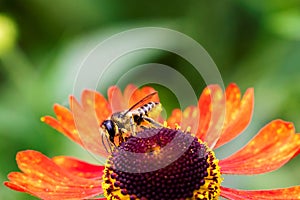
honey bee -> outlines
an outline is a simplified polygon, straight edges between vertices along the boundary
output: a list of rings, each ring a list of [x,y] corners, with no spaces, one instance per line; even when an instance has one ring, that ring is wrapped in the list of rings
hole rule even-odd
[[[108,144],[111,153],[113,147],[119,146],[122,142],[126,141],[128,137],[132,135],[136,135],[137,129],[144,129],[148,127],[163,127],[160,123],[151,118],[158,116],[162,109],[160,103],[152,101],[142,105],[144,103],[158,92],[153,92],[143,98],[135,104],[128,109],[124,111],[114,113],[107,119],[103,121],[101,125],[102,135],[102,142],[106,150],[109,151],[105,144]],[[147,126],[143,125],[146,124]]]

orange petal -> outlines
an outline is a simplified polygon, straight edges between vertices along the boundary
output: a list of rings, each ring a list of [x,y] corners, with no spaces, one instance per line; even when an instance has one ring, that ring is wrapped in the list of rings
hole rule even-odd
[[[111,110],[112,108],[112,113],[119,112],[127,109],[127,102],[125,102],[121,91],[117,86],[113,86],[108,89],[108,99],[110,104]]]
[[[58,131],[62,133],[66,136],[68,137],[75,142],[79,144],[82,144],[80,139],[74,122],[73,115],[68,109],[60,105],[56,104],[54,106],[54,111],[56,114],[56,119],[50,116],[46,116],[41,118],[41,121],[51,126]]]
[[[81,100],[82,104],[82,108],[73,96],[70,97],[70,103],[71,111],[64,107],[57,104],[53,106],[56,114],[56,119],[50,116],[46,116],[41,118],[42,121],[51,126],[68,137],[72,140],[81,145],[85,146],[90,145],[87,140],[97,137],[97,141],[96,139],[95,142],[99,142],[100,135],[98,130],[100,123],[111,115],[111,110],[107,101],[102,95],[95,91],[87,90],[83,91]],[[78,126],[79,124],[94,125],[93,127],[97,126],[97,131],[93,130],[94,131],[93,136],[86,136],[86,134],[91,134],[89,126],[86,127],[87,131],[80,126]],[[102,150],[98,151],[92,146],[88,146],[93,152],[101,154]],[[93,145],[98,145],[102,143],[98,143]],[[79,133],[78,127],[81,128]],[[74,118],[76,116],[76,124]],[[85,116],[90,114],[90,116],[88,117]],[[86,115],[82,114],[85,113]]]
[[[196,106],[189,106],[182,113],[180,109],[174,109],[172,112],[170,117],[168,118],[167,123],[170,128],[176,128],[176,124],[180,126],[182,130],[188,130],[192,133],[196,133],[198,129],[199,114],[198,109]]]
[[[89,198],[103,193],[100,180],[93,180],[75,176],[75,175],[69,172],[65,169],[60,167],[49,158],[36,151],[28,150],[17,153],[17,159],[16,157],[19,168],[24,172],[13,172],[8,175],[9,181],[4,183],[6,186],[18,191],[26,192],[42,199],[49,199],[53,200],[66,199],[78,199]]]
[[[293,200],[300,199],[300,186],[295,186],[293,187],[286,188],[267,190],[239,190],[230,188],[222,187],[221,188],[221,196],[228,199],[241,200],[254,200],[258,199],[263,200],[271,200],[269,199],[276,200]]]
[[[216,148],[230,141],[242,132],[248,125],[249,124],[252,117],[253,110],[254,104],[254,92],[253,88],[249,88],[245,93],[242,99],[239,98],[241,98],[241,94],[239,89],[235,84],[231,84],[227,87],[226,92],[226,116],[225,120],[224,129],[215,147]]]
[[[152,88],[153,87],[146,86],[139,89],[134,85],[133,84],[129,84],[125,89],[124,91],[124,95],[122,95],[122,93],[120,89],[116,86],[110,87],[108,91],[109,102],[110,102],[113,112],[118,112],[123,111],[129,108],[136,103],[148,95],[157,91]],[[159,100],[158,95],[154,95],[154,96],[147,100],[144,104],[151,101],[159,102]]]
[[[221,88],[217,85],[210,85],[205,88],[201,95],[199,99],[198,105],[200,113],[200,117],[199,126],[197,133],[197,137],[207,142],[207,143],[211,148],[214,147],[216,148],[230,141],[243,131],[247,126],[251,119],[252,114],[254,97],[252,88],[248,89],[241,100],[241,94],[239,89],[236,84],[231,83],[227,88],[225,94],[223,93]]]
[[[124,101],[129,102],[128,108],[129,107],[130,107],[148,95],[154,92],[156,92],[156,90],[151,87],[147,86],[146,86],[139,89],[134,90],[130,99],[127,99]],[[151,101],[158,102],[159,102],[159,100],[158,95],[155,95],[153,96],[145,102],[143,103],[145,104]]]
[[[203,91],[199,99],[198,103],[198,107],[200,112],[200,116],[198,130],[196,136],[202,140],[206,141],[209,147],[213,147],[216,143],[220,137],[223,125],[225,118],[225,101],[223,93],[221,88],[217,85],[208,85]]]
[[[136,88],[138,87],[132,84],[129,84],[129,86],[128,84],[124,90],[123,100],[126,105],[126,108],[124,109],[128,109],[131,106],[129,100],[130,102],[130,99],[132,96],[134,92],[135,91],[140,89]],[[133,104],[136,103],[135,101]]]
[[[99,93],[95,91],[88,90],[84,90],[86,91],[83,91],[81,99],[82,105],[86,110],[90,110],[91,112],[95,112],[96,115],[98,120],[99,125],[101,123],[111,115],[112,113],[110,106],[107,100]]]
[[[295,134],[294,127],[292,123],[286,122],[279,120],[275,120],[270,123],[260,130],[260,131],[247,145],[237,152],[231,156],[227,158],[220,161],[219,164],[221,168],[221,172],[224,174],[247,174],[245,175],[258,174],[268,172],[275,170],[279,168],[289,161],[298,152],[300,148],[300,134]]]
[[[167,123],[170,128],[174,129],[176,128],[176,124],[179,125],[181,125],[182,118],[182,114],[181,110],[177,108],[178,109],[174,109],[171,114],[169,118],[167,119]]]
[[[189,106],[184,110],[183,115],[182,126],[183,130],[191,128],[190,129],[190,130],[193,134],[194,133],[198,130],[198,123],[196,122],[199,122],[199,111],[197,107],[195,106]]]
[[[109,154],[105,148],[104,144],[103,146],[102,135],[105,133],[101,133],[100,125],[95,112],[93,103],[82,103],[82,106],[77,102],[75,98],[71,96],[71,110],[72,110],[75,123],[77,130],[83,146],[84,148],[97,155],[99,155],[103,157],[107,157]],[[82,97],[83,100],[87,99],[83,96],[85,95],[83,92]]]
[[[101,179],[103,174],[104,166],[99,166],[87,163],[83,161],[81,161],[75,158],[64,156],[57,156],[52,158],[53,162],[62,168],[66,170],[76,176],[85,178],[90,179]]]

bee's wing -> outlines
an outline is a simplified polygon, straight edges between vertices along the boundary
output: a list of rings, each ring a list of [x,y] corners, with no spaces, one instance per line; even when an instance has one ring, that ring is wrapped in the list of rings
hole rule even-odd
[[[134,109],[143,105],[156,94],[158,93],[156,92],[152,92],[154,93],[151,93],[140,100],[136,103],[123,113],[124,116],[129,112]]]

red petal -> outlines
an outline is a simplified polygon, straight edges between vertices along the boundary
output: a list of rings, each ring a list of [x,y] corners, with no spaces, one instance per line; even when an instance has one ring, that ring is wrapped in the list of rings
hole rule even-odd
[[[80,199],[92,197],[103,193],[100,180],[93,180],[75,176],[75,175],[60,167],[50,159],[42,154],[38,152],[30,150],[18,152],[16,159],[19,167],[23,172],[13,172],[8,175],[10,181],[5,183],[5,185],[17,191],[26,192],[42,199],[52,199],[50,200],[58,199]]]
[[[300,134],[295,134],[295,132],[293,124],[279,120],[275,120],[270,123],[260,130],[260,131],[247,145],[237,152],[231,156],[227,158],[220,161],[219,164],[221,167],[221,172],[225,174],[246,174],[246,175],[263,173],[275,170],[279,168],[289,161],[295,154],[299,150],[300,146]]]
[[[256,199],[265,200],[271,200],[269,199],[276,200],[293,200],[300,199],[300,186],[294,186],[294,187],[278,189],[266,190],[239,190],[223,187],[221,187],[221,196],[227,198],[227,199],[242,200],[258,200]]]
[[[299,149],[294,155],[292,158],[293,158],[300,154],[300,147]]]
[[[87,163],[83,161],[81,161],[75,158],[63,156],[58,156],[53,158],[52,157],[53,162],[62,168],[75,175],[76,176],[85,178],[90,179],[101,179],[103,174],[104,166],[99,166]]]
[[[247,127],[250,122],[252,116],[254,104],[254,92],[253,88],[249,88],[245,93],[241,101],[241,98],[240,100],[241,94],[239,89],[235,84],[231,84],[227,87],[226,92],[226,116],[225,120],[224,129],[215,147],[216,148],[230,141],[238,135]]]

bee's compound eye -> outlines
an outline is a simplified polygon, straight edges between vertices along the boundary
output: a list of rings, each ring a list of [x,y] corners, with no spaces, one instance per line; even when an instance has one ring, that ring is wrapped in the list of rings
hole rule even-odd
[[[102,126],[103,126],[109,131],[110,130],[114,130],[114,126],[115,126],[112,120],[105,120],[104,122],[103,120]]]
[[[114,140],[114,138],[116,133],[115,129],[115,125],[113,121],[111,120],[105,120],[104,122],[103,120],[102,126],[104,126],[107,131],[109,135],[109,139],[112,143]]]

